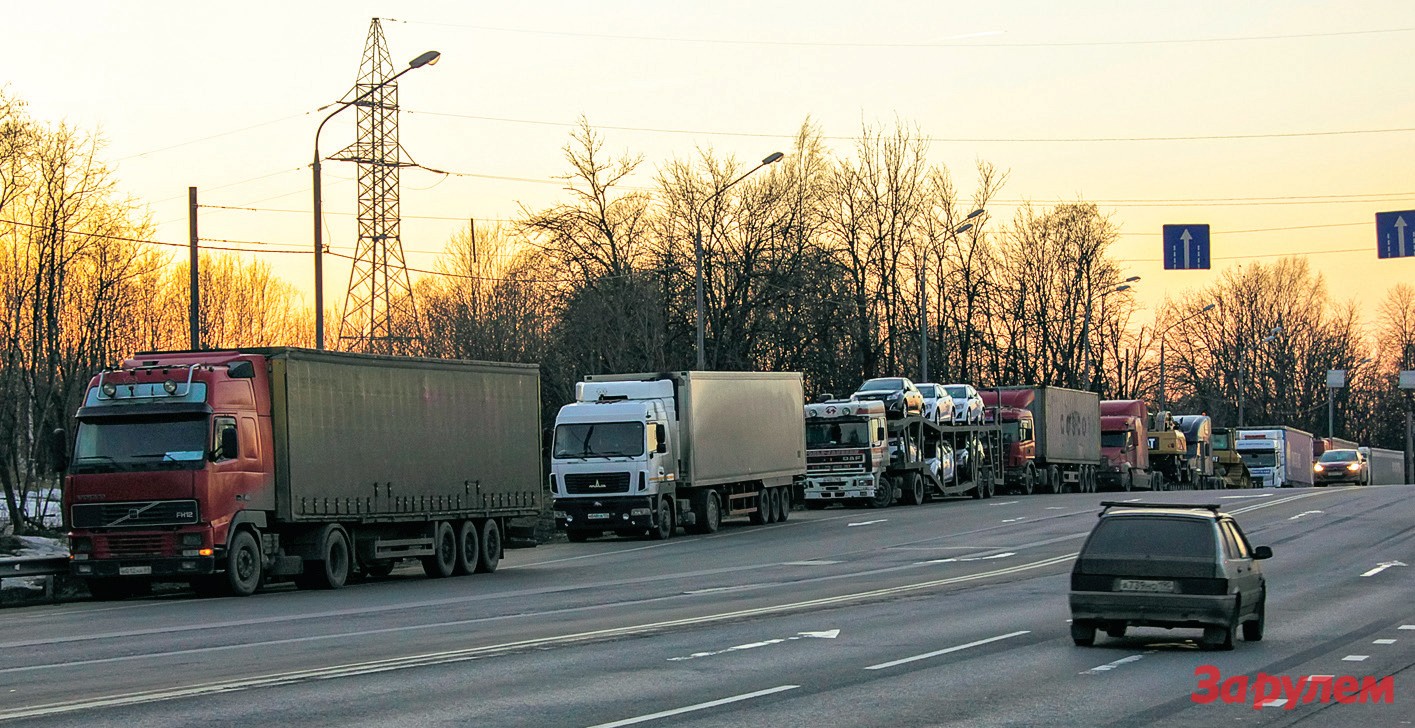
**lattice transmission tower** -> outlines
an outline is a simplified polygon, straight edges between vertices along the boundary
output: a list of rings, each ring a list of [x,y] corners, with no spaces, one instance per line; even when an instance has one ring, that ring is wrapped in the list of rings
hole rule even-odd
[[[340,349],[385,354],[406,354],[414,351],[419,337],[418,317],[400,235],[400,168],[413,165],[403,162],[398,129],[398,98],[397,81],[378,87],[396,73],[379,19],[373,17],[362,56],[359,78],[352,93],[357,98],[377,87],[356,105],[357,133],[355,142],[331,158],[356,163],[358,188],[357,209],[358,240],[339,332]]]

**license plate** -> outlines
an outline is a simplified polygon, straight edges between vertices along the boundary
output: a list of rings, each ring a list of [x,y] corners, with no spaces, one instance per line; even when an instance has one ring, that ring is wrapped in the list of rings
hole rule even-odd
[[[1118,591],[1161,593],[1175,593],[1175,582],[1168,580],[1147,580],[1123,579],[1118,582]]]
[[[123,576],[150,575],[152,572],[152,566],[121,566],[119,569],[119,575]]]
[[[606,520],[610,518],[610,514],[606,513],[591,513],[586,517],[590,520]]]

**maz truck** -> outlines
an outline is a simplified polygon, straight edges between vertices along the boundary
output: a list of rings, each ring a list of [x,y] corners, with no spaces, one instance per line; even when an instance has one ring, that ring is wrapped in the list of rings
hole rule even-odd
[[[539,374],[537,366],[351,354],[290,348],[140,354],[92,378],[76,416],[76,434],[63,492],[73,575],[83,580],[96,598],[118,598],[142,590],[153,582],[186,581],[200,593],[251,594],[269,580],[292,578],[302,587],[337,589],[354,575],[386,576],[402,558],[417,557],[430,578],[496,570],[512,519],[538,515],[541,503]]]
[[[576,387],[576,400],[560,409],[556,419],[551,458],[551,482],[556,523],[573,542],[608,533],[669,539],[680,524],[693,533],[715,533],[724,517],[746,516],[754,523],[773,523],[788,518],[794,489],[806,473],[803,382],[799,373],[677,371],[673,372],[586,376]]]
[[[1311,486],[1313,482],[1313,436],[1309,433],[1284,426],[1242,428],[1238,430],[1237,449],[1249,471],[1254,487],[1292,487]]]

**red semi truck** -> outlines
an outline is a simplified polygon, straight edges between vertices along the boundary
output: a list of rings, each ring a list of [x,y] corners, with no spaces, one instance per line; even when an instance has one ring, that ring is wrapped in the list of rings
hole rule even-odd
[[[1149,440],[1147,427],[1148,413],[1146,404],[1140,400],[1106,400],[1100,402],[1102,465],[1097,475],[1100,487],[1112,487],[1126,491],[1138,488],[1151,489],[1151,471],[1149,457]]]
[[[1098,397],[1095,393],[1056,387],[1015,386],[981,390],[986,418],[1002,426],[1004,449],[1004,469],[1006,485],[1017,493],[1030,494],[1036,490],[1057,493],[1070,489],[1080,492],[1095,492],[1096,474],[1100,459],[1100,422]]]
[[[506,542],[508,520],[539,514],[542,492],[538,370],[537,366],[377,356],[283,348],[140,354],[92,378],[76,417],[77,429],[63,493],[73,575],[84,580],[96,598],[117,598],[139,592],[155,581],[191,583],[199,592],[249,595],[269,579],[294,578],[301,587],[339,588],[353,575],[385,575],[404,557],[419,557],[429,577],[495,570]]]

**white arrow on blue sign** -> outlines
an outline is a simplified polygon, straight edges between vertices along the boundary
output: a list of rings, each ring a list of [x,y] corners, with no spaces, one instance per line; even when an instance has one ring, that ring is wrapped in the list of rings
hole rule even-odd
[[[1376,214],[1378,254],[1379,258],[1415,257],[1415,211],[1397,211],[1395,212],[1381,212]]]
[[[1163,225],[1163,244],[1164,266],[1166,270],[1210,269],[1210,241],[1209,224],[1176,225]]]

